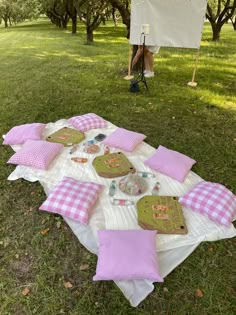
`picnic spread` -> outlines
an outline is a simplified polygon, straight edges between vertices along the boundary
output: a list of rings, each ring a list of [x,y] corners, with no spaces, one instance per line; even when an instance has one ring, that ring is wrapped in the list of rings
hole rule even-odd
[[[5,135],[3,144],[11,146],[15,152],[7,163],[18,165],[7,179],[13,181],[21,178],[31,182],[39,181],[46,194],[44,203],[39,206],[39,210],[62,215],[64,219],[83,246],[98,256],[97,267],[93,277],[93,281],[114,280],[132,306],[136,306],[154,290],[153,282],[163,282],[165,277],[191,254],[202,241],[213,241],[234,237],[236,233],[232,221],[236,219],[236,196],[222,184],[205,181],[190,169],[197,161],[181,153],[167,148],[161,145],[156,149],[144,142],[146,135],[118,127],[93,113],[75,116],[69,119],[62,119],[54,123],[31,123],[14,127]]]

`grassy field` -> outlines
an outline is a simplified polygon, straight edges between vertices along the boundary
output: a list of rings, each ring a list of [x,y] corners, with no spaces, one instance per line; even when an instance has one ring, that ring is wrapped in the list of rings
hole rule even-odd
[[[191,80],[195,54],[193,50],[162,48],[155,60],[155,78],[148,81],[149,93],[141,84],[141,93],[133,94],[128,91],[129,83],[123,79],[127,72],[128,44],[124,27],[114,28],[112,24],[100,27],[95,34],[95,45],[85,45],[85,31],[79,24],[78,35],[72,36],[69,31],[61,31],[45,20],[17,25],[8,29],[0,28],[0,106],[1,110],[0,131],[1,136],[15,125],[33,122],[49,122],[79,114],[94,112],[121,127],[145,133],[149,144],[156,147],[160,144],[188,155],[198,161],[193,170],[206,180],[222,183],[236,193],[235,159],[236,129],[235,119],[236,115],[236,49],[235,32],[230,24],[223,28],[221,42],[211,43],[211,31],[208,24],[204,28],[199,67],[196,75],[197,89],[187,87],[186,83]],[[95,272],[96,257],[84,249],[60,217],[36,211],[46,197],[40,185],[22,180],[8,183],[7,178],[15,167],[5,164],[13,152],[11,148],[1,145],[0,164],[0,315],[21,315],[38,314],[43,315],[144,314],[173,315],[218,314],[231,315],[236,314],[236,239],[201,244],[187,260],[167,276],[164,283],[155,285],[155,290],[136,308],[132,308],[113,282],[93,283],[92,278]],[[50,232],[42,236],[41,231],[50,227]],[[21,293],[26,287],[31,291],[25,296]],[[64,283],[69,281],[73,288],[65,288]],[[196,293],[199,288],[203,297]]]

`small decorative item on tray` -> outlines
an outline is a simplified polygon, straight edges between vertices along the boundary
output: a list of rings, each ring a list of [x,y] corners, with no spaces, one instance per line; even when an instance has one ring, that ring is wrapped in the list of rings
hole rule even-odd
[[[152,230],[157,230],[159,234],[187,234],[187,229],[184,218],[181,204],[178,201],[178,197],[166,196],[144,196],[137,202],[138,218],[138,223],[142,228]]]
[[[78,130],[66,127],[64,127],[49,135],[46,139],[46,141],[58,143],[64,144],[62,145],[66,146],[71,146],[80,143],[85,138],[84,133]]]
[[[107,178],[113,178],[122,176],[126,175],[131,172],[134,174],[135,170],[134,166],[133,166],[122,152],[116,152],[118,153],[113,153],[105,155],[98,156],[93,160],[92,164],[99,176]]]
[[[142,194],[146,191],[147,187],[147,183],[146,182],[143,178],[138,175],[130,173],[125,177],[120,180],[119,185],[120,190],[125,193],[129,195],[138,195]]]

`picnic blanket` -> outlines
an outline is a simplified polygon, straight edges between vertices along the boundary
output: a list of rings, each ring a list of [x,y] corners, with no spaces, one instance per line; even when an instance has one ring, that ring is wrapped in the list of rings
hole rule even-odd
[[[82,143],[75,155],[82,157],[88,158],[88,163],[84,164],[76,163],[71,160],[70,148],[64,148],[62,152],[51,164],[48,170],[45,171],[23,166],[17,166],[13,172],[9,175],[8,180],[12,181],[21,178],[31,182],[39,181],[48,195],[58,181],[59,182],[65,176],[73,177],[78,180],[88,180],[102,184],[105,186],[97,201],[95,206],[92,211],[90,220],[87,226],[66,217],[64,219],[80,242],[92,253],[97,254],[98,250],[98,242],[97,231],[101,229],[114,229],[118,230],[137,229],[141,229],[137,222],[137,211],[135,206],[124,207],[120,206],[112,206],[110,199],[108,195],[108,190],[112,179],[103,178],[98,176],[92,165],[92,162],[96,156],[103,154],[101,151],[95,154],[88,154],[82,151]],[[213,222],[206,217],[190,210],[183,208],[185,218],[188,230],[188,234],[184,235],[157,235],[156,242],[161,277],[165,277],[189,256],[202,241],[214,241],[229,238],[236,236],[236,230],[232,224],[228,228]],[[151,194],[151,190],[157,180],[161,183],[160,191],[160,195],[179,196],[185,193],[203,179],[191,171],[188,175],[184,183],[180,183],[158,172],[153,172],[157,177],[148,179],[148,190],[142,195],[138,196],[131,196],[128,198],[136,203],[144,195]],[[132,281],[115,281],[116,284],[121,290],[132,306],[137,306],[154,288],[152,281],[146,280],[134,280]],[[123,152],[138,171],[145,171],[150,172],[150,169],[142,163],[155,152],[155,149],[143,141],[134,151],[129,153]],[[42,138],[44,138],[63,127],[72,127],[65,118],[54,123],[47,124]],[[86,140],[92,139],[99,133],[110,134],[118,127],[108,121],[108,128],[104,129],[95,129],[85,132]],[[127,195],[125,195],[119,190],[115,197],[127,199]],[[121,151],[120,149],[111,148],[111,153]],[[21,146],[11,146],[15,151],[19,150]]]

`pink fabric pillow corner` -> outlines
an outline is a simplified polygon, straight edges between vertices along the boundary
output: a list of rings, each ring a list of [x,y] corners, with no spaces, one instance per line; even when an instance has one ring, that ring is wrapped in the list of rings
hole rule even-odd
[[[107,137],[102,143],[109,146],[114,147],[121,149],[125,151],[132,152],[138,144],[142,142],[146,137],[144,134],[139,133],[128,130],[121,128],[117,128],[114,132]]]
[[[51,162],[61,151],[64,147],[62,144],[54,143],[49,142],[41,140],[27,140],[20,150],[15,153],[8,161],[7,164],[12,164],[28,166],[40,169],[46,170]]]
[[[196,161],[185,155],[173,150],[168,149],[160,145],[156,151],[153,156],[151,156],[148,160],[144,161],[145,164],[151,168],[164,174],[180,182],[184,182],[185,179],[192,167],[196,162]]]
[[[210,219],[216,222],[225,226],[229,226],[234,218],[236,214],[236,196],[229,190],[223,185],[216,183],[204,181],[201,181],[188,192],[179,198],[179,202],[184,206],[206,216]]]
[[[5,145],[12,145],[23,144],[25,141],[30,140],[40,140],[44,129],[46,125],[41,123],[33,123],[31,124],[26,124],[17,126],[12,128],[5,136],[3,143]]]
[[[94,281],[103,280],[125,280],[146,279],[158,282],[163,282],[163,279],[160,274],[158,265],[156,247],[156,231],[142,230],[100,230],[98,233],[99,245],[97,266],[96,270],[96,274],[93,278]]]
[[[87,182],[79,181],[69,177],[64,177],[62,181],[59,182],[51,192],[45,202],[41,205],[39,209],[58,214],[68,217],[76,221],[79,221],[84,224],[88,224],[89,218],[90,210],[95,203],[101,190],[103,185],[91,182]]]
[[[107,128],[107,123],[104,119],[97,115],[93,113],[89,113],[82,115],[73,117],[69,119],[69,123],[73,125],[76,128],[83,132],[87,131],[91,129],[103,128]]]

